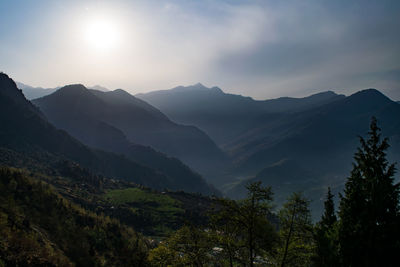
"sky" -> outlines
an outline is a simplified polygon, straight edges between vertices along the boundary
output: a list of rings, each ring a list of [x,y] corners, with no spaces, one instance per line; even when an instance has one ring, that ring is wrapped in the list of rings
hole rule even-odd
[[[0,0],[0,70],[8,74],[15,80],[26,84],[48,88],[75,83],[82,83],[88,86],[99,84],[111,89],[122,88],[133,94],[193,84],[200,82],[207,86],[218,86],[226,92],[245,95],[258,99],[264,99],[285,96],[300,97],[323,91],[330,90],[348,95],[362,89],[376,88],[395,100],[400,100],[400,1],[396,0],[280,0],[189,0],[141,1],[115,0],[111,1],[59,0]]]

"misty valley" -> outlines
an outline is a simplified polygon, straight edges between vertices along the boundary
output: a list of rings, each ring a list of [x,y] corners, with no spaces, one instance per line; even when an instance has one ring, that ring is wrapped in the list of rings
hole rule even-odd
[[[44,266],[49,267],[387,267],[399,267],[400,235],[400,0],[349,0],[343,1],[295,0],[287,1],[197,0],[0,0],[0,267]]]
[[[328,91],[301,98],[285,97],[267,100],[255,100],[249,97],[226,93],[218,87],[208,88],[201,84],[133,95],[121,89],[89,88],[77,83],[54,89],[36,88],[15,82],[6,74],[0,73],[0,185],[2,202],[0,211],[1,239],[0,261],[1,265],[92,266],[365,266],[373,261],[371,266],[393,266],[399,239],[399,186],[393,163],[400,160],[400,105],[375,89],[363,90],[347,96]],[[367,248],[375,256],[361,260],[354,255],[363,255]],[[358,231],[360,227],[376,234],[370,236]]]

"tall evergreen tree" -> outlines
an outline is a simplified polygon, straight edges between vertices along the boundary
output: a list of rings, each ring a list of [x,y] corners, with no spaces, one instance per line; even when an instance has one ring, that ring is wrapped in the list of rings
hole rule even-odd
[[[328,188],[326,199],[324,203],[324,213],[315,228],[316,251],[315,264],[316,266],[327,267],[334,267],[339,266],[338,248],[337,231],[337,218],[335,214],[334,200],[333,199],[334,195],[332,194],[330,188]]]
[[[351,174],[346,183],[344,194],[341,198],[339,215],[340,219],[339,230],[339,237],[340,251],[344,266],[398,266],[398,253],[400,250],[399,225],[399,184],[394,184],[395,164],[389,164],[386,158],[386,151],[389,147],[387,138],[381,139],[381,130],[377,125],[377,120],[372,118],[368,135],[368,141],[360,136],[360,146],[354,156],[355,161]]]
[[[322,215],[320,223],[322,227],[324,227],[328,229],[333,227],[337,220],[337,218],[335,214],[334,202],[333,198],[334,196],[331,192],[331,190],[329,186],[325,202],[324,203],[324,214]]]

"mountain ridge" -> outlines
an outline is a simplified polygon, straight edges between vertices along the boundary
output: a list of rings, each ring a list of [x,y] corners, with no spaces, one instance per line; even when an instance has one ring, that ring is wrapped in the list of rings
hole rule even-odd
[[[91,149],[87,147],[74,138],[70,136],[64,131],[57,129],[46,120],[39,115],[38,109],[27,100],[25,98],[14,82],[5,74],[0,74],[0,123],[2,127],[0,131],[0,148],[4,151],[11,151],[1,156],[1,161],[11,163],[18,167],[25,167],[29,165],[29,162],[42,158],[47,160],[39,163],[40,165],[49,166],[49,171],[60,162],[67,160],[75,161],[84,167],[107,176],[136,182],[136,183],[158,189],[168,188],[178,190],[186,189],[190,191],[190,188],[176,184],[168,177],[158,171],[135,162],[123,156],[104,151]],[[213,191],[199,178],[200,183],[197,183],[198,188],[192,186],[193,192],[209,193]],[[36,164],[31,165],[36,168]]]
[[[167,155],[177,158],[205,177],[213,175],[207,172],[211,164],[217,163],[224,158],[223,154],[206,134],[194,127],[177,124],[171,121],[157,109],[145,102],[131,95],[122,89],[106,92],[88,89],[81,85],[71,85],[74,87],[67,86],[50,95],[38,99],[32,100],[56,126],[68,131],[74,136],[85,143],[99,147],[99,141],[95,145],[92,141],[96,141],[92,136],[99,136],[104,133],[111,132],[118,135],[121,142],[149,146]],[[132,152],[113,147],[112,151],[124,153],[132,157]],[[94,129],[102,125],[102,131]],[[108,139],[104,136],[103,140]]]
[[[185,87],[181,86],[169,90],[155,91],[144,94],[135,95],[144,100],[157,108],[173,120],[179,123],[194,125],[205,131],[219,145],[223,147],[251,128],[263,121],[269,119],[270,114],[286,112],[297,112],[310,107],[320,105],[343,98],[343,95],[337,95],[331,91],[319,93],[312,96],[298,99],[287,97],[269,100],[255,100],[250,97],[225,93],[219,87],[208,88],[204,86],[193,85]]]

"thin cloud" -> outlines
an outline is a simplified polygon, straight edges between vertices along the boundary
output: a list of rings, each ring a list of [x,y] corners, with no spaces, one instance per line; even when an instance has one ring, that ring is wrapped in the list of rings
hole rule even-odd
[[[49,87],[65,83],[101,84],[111,88],[124,88],[134,93],[202,82],[208,85],[216,85],[227,91],[262,98],[276,97],[284,95],[301,96],[323,90],[333,90],[348,94],[367,87],[376,87],[396,99],[400,99],[400,81],[392,74],[400,71],[400,10],[398,1],[340,1],[244,1],[178,1],[70,1],[66,2],[42,1],[35,6],[26,6],[10,1],[0,11],[0,23],[13,25],[12,30],[0,26],[0,55],[2,59],[2,70],[9,73],[20,81],[37,86]],[[104,16],[120,27],[121,40],[115,50],[100,55],[87,46],[80,35],[84,22],[92,17]],[[18,16],[11,16],[18,11]],[[27,18],[28,23],[20,18]]]

